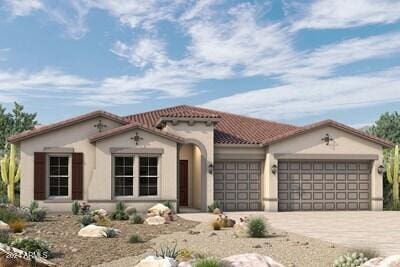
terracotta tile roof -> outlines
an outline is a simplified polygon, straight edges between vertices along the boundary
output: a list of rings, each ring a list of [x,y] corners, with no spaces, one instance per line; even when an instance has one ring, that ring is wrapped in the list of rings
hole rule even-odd
[[[53,131],[54,130],[69,126],[79,122],[85,121],[100,116],[118,122],[122,124],[127,124],[128,122],[121,117],[105,111],[99,110],[85,114],[65,120],[56,123],[45,125],[41,125],[38,127],[33,128],[35,129],[25,131],[14,135],[9,137],[8,141],[12,143],[18,142],[35,136]]]
[[[263,144],[265,141],[288,132],[300,128],[295,126],[250,117],[218,111],[202,108],[184,105],[171,107],[127,116],[124,118],[131,122],[137,122],[154,127],[161,117],[170,117],[213,118],[219,118],[219,122],[215,125],[214,138],[215,143],[222,144]]]
[[[281,134],[271,139],[265,141],[264,144],[267,145],[274,143],[279,142],[286,139],[300,135],[309,131],[324,127],[330,126],[352,134],[358,136],[362,138],[381,145],[388,148],[392,147],[394,144],[389,141],[370,135],[365,132],[356,129],[341,123],[331,120],[324,120],[319,122],[307,125]]]
[[[174,135],[153,127],[147,126],[141,123],[132,122],[132,123],[118,127],[107,130],[96,134],[90,137],[89,138],[90,142],[95,142],[99,140],[103,139],[116,135],[133,130],[134,129],[139,129],[155,134],[174,141],[179,143],[183,143],[184,139],[178,136]]]

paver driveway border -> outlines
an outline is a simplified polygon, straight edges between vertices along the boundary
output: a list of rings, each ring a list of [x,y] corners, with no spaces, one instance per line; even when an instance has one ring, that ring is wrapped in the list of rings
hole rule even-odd
[[[243,216],[260,215],[265,216],[268,220],[272,227],[326,241],[346,246],[352,248],[366,247],[375,249],[385,256],[396,254],[400,254],[400,212],[390,211],[355,211],[353,212],[348,211],[344,212],[283,212],[277,213],[255,212],[228,212],[225,214],[235,219]],[[195,213],[191,214],[180,214],[183,218],[204,222],[208,222],[215,218],[215,215],[204,213]]]

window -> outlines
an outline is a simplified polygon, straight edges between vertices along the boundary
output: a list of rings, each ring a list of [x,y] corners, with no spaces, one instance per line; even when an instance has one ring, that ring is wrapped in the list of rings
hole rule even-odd
[[[114,159],[115,160],[114,167],[114,196],[133,196],[133,156],[115,156]]]
[[[140,157],[139,164],[139,195],[142,196],[156,196],[158,192],[157,193],[158,173],[158,158],[156,157]]]
[[[49,196],[69,196],[69,156],[50,156],[49,159]]]

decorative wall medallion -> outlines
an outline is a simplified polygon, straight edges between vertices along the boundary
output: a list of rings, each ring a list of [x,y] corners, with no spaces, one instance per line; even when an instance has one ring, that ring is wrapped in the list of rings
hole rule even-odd
[[[102,123],[102,120],[100,119],[99,118],[98,122],[93,126],[98,129],[99,132],[102,132],[103,129],[107,128],[107,125]]]
[[[134,137],[130,137],[132,138],[130,139],[134,141],[136,145],[138,145],[140,140],[143,140],[143,138],[139,136],[140,135],[136,132],[135,136]]]
[[[325,142],[327,146],[328,145],[329,145],[330,142],[334,140],[331,136],[327,133],[321,140]]]

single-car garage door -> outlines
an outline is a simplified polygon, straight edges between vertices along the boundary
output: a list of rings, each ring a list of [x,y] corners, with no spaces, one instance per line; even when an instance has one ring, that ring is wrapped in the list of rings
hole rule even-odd
[[[366,161],[287,161],[280,160],[278,163],[278,189],[279,211],[288,211],[329,210],[370,210],[370,183],[371,163]]]
[[[219,201],[224,211],[257,210],[261,210],[261,175],[262,161],[245,161],[225,160],[223,161],[218,161],[214,162],[214,200]]]

